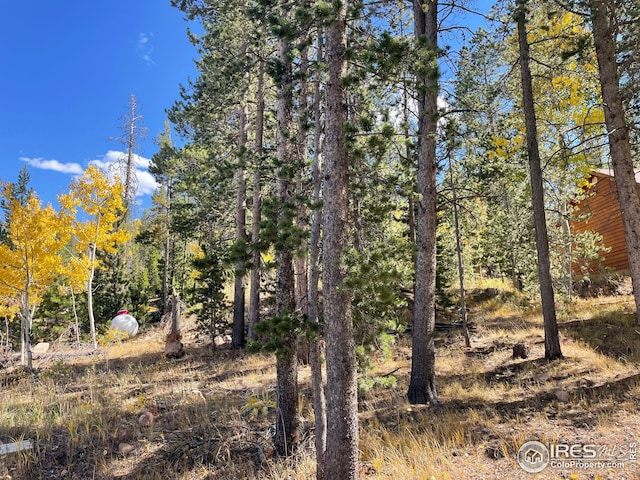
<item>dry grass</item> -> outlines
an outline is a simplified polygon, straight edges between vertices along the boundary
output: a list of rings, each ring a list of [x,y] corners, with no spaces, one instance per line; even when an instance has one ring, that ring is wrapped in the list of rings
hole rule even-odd
[[[410,406],[405,400],[410,364],[409,339],[399,337],[391,358],[376,358],[373,375],[396,375],[396,387],[372,389],[360,398],[361,440],[361,478],[426,479],[520,479],[524,474],[514,459],[521,444],[529,440],[587,442],[603,445],[618,445],[638,440],[640,392],[640,328],[634,325],[630,298],[578,300],[558,308],[564,359],[545,363],[541,321],[538,309],[525,298],[502,285],[481,288],[499,288],[499,296],[474,303],[470,318],[478,328],[472,333],[472,349],[465,349],[458,331],[438,337],[437,371],[440,402],[439,406]],[[186,331],[187,356],[179,360],[165,360],[160,332],[149,331],[133,340],[112,344],[89,356],[58,349],[55,356],[36,360],[37,371],[5,370],[0,395],[0,440],[6,442],[27,438],[34,441],[34,450],[6,456],[0,464],[0,478],[27,479],[307,479],[315,477],[309,367],[300,367],[301,395],[300,415],[304,422],[303,442],[293,459],[275,458],[270,445],[274,419],[275,371],[272,356],[237,353],[224,349],[214,352]],[[573,471],[549,470],[535,478],[634,478],[631,470]],[[529,359],[511,359],[511,346],[523,342],[529,347]],[[155,415],[151,426],[141,426],[137,418],[147,410]],[[569,397],[559,401],[558,391]]]

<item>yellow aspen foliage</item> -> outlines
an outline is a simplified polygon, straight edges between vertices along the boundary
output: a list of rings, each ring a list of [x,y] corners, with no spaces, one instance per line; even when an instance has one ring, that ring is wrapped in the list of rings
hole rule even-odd
[[[0,318],[7,318],[12,319],[20,312],[20,308],[15,299],[8,297],[0,296]]]
[[[76,242],[74,246],[77,252],[86,253],[90,246],[95,245],[97,249],[111,253],[115,251],[118,245],[127,242],[131,235],[124,229],[116,230],[116,225],[122,217],[125,209],[122,195],[124,187],[117,179],[111,180],[98,168],[94,166],[89,166],[81,177],[74,180],[69,187],[69,193],[58,197],[59,202],[64,212],[75,218],[72,222],[72,231]],[[82,211],[78,215],[78,210]]]
[[[65,272],[70,282],[76,287],[83,283],[87,294],[89,316],[92,338],[95,348],[97,348],[92,296],[93,290],[92,284],[96,268],[99,262],[96,253],[100,251],[112,253],[116,251],[118,246],[127,242],[131,235],[125,228],[117,228],[125,210],[123,198],[124,187],[117,178],[113,180],[109,179],[101,170],[94,166],[89,166],[81,177],[74,180],[69,187],[69,193],[58,197],[63,212],[70,220],[70,231],[73,235],[72,254]]]
[[[527,34],[532,60],[533,85],[539,144],[550,158],[565,159],[567,155],[574,171],[589,171],[592,160],[571,150],[580,150],[585,141],[596,137],[601,133],[604,117],[599,96],[598,75],[595,51],[581,42],[590,36],[583,19],[578,15],[542,3],[528,19]],[[512,158],[524,145],[524,121],[519,108],[514,108],[509,120],[510,129],[501,134],[501,138],[493,137],[489,157]],[[518,40],[515,34],[507,39],[504,54],[510,64],[518,57]],[[508,87],[512,90],[516,99],[520,97],[519,79],[514,75]]]
[[[63,261],[60,253],[70,239],[70,233],[62,216],[58,214],[50,204],[43,208],[39,199],[35,193],[30,194],[22,203],[13,196],[9,186],[2,191],[7,207],[6,223],[8,227],[9,244],[0,245],[0,293],[2,313],[20,313],[22,321],[22,359],[24,364],[25,354],[30,365],[30,334],[32,321],[31,313],[41,300],[43,294],[63,269]]]
[[[43,209],[37,195],[32,194],[22,206],[15,198],[8,198],[5,190],[4,194],[8,205],[8,212],[9,237],[11,245],[0,245],[0,293],[10,295],[12,291],[19,296],[28,292],[32,300],[36,300],[51,284],[62,268],[62,259],[59,254],[64,246],[68,243],[70,236],[60,215],[49,204]],[[29,286],[29,291],[25,293],[25,286]]]

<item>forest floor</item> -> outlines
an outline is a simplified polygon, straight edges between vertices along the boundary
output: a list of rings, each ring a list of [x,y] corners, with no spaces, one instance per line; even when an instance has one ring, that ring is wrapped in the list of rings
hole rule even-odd
[[[635,323],[631,296],[603,297],[560,304],[558,314],[564,358],[553,362],[544,361],[544,342],[539,309],[519,300],[512,292],[499,292],[495,295],[478,295],[470,310],[472,348],[466,348],[459,330],[437,334],[437,383],[440,403],[436,406],[412,406],[405,401],[411,361],[409,336],[399,335],[388,356],[376,352],[373,370],[363,377],[360,399],[360,477],[364,479],[617,479],[640,479],[640,464],[633,461],[633,451],[640,438],[640,328]],[[214,351],[187,322],[183,330],[186,356],[174,360],[163,357],[163,331],[157,327],[145,328],[136,338],[106,345],[96,350],[59,345],[34,360],[33,371],[14,367],[15,356],[5,358],[0,373],[0,441],[6,443],[29,439],[34,448],[0,456],[0,479],[28,480],[33,479],[312,479],[315,472],[309,366],[299,367],[302,442],[292,459],[277,458],[271,448],[275,395],[275,362],[271,355],[236,352],[224,347]],[[524,443],[535,440],[546,444],[574,445],[574,462],[553,460],[543,472],[529,475],[517,463],[517,452]],[[526,359],[512,359],[512,346],[523,342],[530,351]],[[594,450],[603,465],[587,465],[579,457]]]

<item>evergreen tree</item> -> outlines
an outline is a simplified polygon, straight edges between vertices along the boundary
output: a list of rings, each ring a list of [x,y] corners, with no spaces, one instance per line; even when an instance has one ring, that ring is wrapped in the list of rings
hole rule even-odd
[[[335,5],[326,32],[326,53],[328,72],[326,91],[324,197],[323,226],[323,285],[327,380],[327,436],[323,470],[325,479],[356,479],[358,474],[358,434],[356,366],[354,337],[350,303],[351,292],[342,286],[345,276],[344,255],[348,246],[348,202],[349,194],[348,171],[348,158],[345,143],[345,123],[347,119],[346,97],[344,83],[347,72],[346,53],[346,18],[349,1]]]
[[[224,288],[229,275],[227,266],[229,261],[225,257],[226,252],[221,244],[206,246],[202,253],[193,259],[193,264],[196,271],[196,283],[194,301],[203,305],[197,314],[198,329],[205,332],[210,336],[212,346],[215,347],[214,339],[226,325],[226,318],[229,307],[227,303]]]
[[[631,150],[629,125],[627,121],[622,97],[620,93],[620,82],[616,59],[616,30],[612,20],[615,18],[607,2],[600,0],[590,0],[589,3],[596,51],[599,69],[599,74],[605,118],[608,133],[609,147],[621,209],[631,276],[634,289],[634,297],[636,308],[636,321],[640,325],[640,236],[640,199],[635,178]]]
[[[544,193],[537,134],[537,126],[534,105],[530,67],[529,45],[526,28],[526,18],[527,4],[526,0],[519,0],[517,5],[516,14],[520,52],[521,81],[523,94],[523,108],[525,117],[527,149],[529,158],[530,176],[536,235],[536,243],[540,288],[541,292],[545,335],[545,359],[550,360],[562,358],[556,316],[554,295],[551,277],[549,250],[544,202]]]
[[[409,401],[413,404],[438,403],[435,382],[435,347],[434,342],[435,320],[436,258],[437,201],[436,178],[437,169],[436,144],[438,81],[438,45],[437,41],[438,1],[431,1],[425,4],[415,0],[413,2],[415,39],[421,56],[416,74],[416,83],[418,110],[417,186],[418,204],[416,239],[416,256],[411,377],[408,394]]]

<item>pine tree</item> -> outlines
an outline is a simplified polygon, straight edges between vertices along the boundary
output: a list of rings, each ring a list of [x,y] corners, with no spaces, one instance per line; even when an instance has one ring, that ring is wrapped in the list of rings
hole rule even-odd
[[[346,52],[346,15],[349,2],[336,4],[326,31],[326,59],[328,70],[326,93],[324,195],[323,228],[323,287],[327,380],[327,435],[324,459],[324,476],[325,480],[338,479],[356,479],[358,474],[358,435],[356,367],[354,335],[350,303],[351,292],[342,287],[346,275],[344,257],[348,244],[348,201],[349,195],[348,166],[349,162],[345,144],[345,123],[347,119],[346,97],[344,82],[347,73]]]
[[[291,240],[294,212],[292,193],[293,189],[292,182],[295,169],[292,165],[294,161],[291,141],[293,129],[293,93],[292,46],[293,35],[295,31],[286,12],[281,11],[282,19],[275,25],[278,31],[276,64],[273,73],[277,89],[276,112],[277,131],[276,144],[276,154],[278,165],[275,193],[278,206],[277,212],[276,269],[275,316],[281,321],[286,318],[293,319],[296,314],[294,269],[293,264],[293,247]],[[282,455],[291,455],[299,440],[297,409],[298,402],[297,385],[296,333],[291,327],[288,332],[284,332],[283,345],[277,355],[276,365],[277,377],[276,428],[275,441],[276,450]]]
[[[527,4],[526,0],[518,0],[516,14],[520,53],[521,82],[523,94],[523,108],[525,117],[527,149],[528,152],[536,237],[536,243],[540,288],[541,293],[545,336],[545,358],[551,361],[562,357],[555,308],[555,302],[551,275],[548,238],[544,202],[544,194],[537,135],[537,127],[531,78],[529,48],[526,27],[526,18]]]
[[[309,279],[307,305],[308,318],[311,325],[319,325],[319,287],[320,269],[319,260],[320,254],[321,210],[320,203],[322,186],[320,145],[322,133],[321,112],[321,85],[322,81],[320,69],[317,69],[314,81],[314,97],[313,108],[314,118],[312,174],[313,194],[312,199],[314,206],[309,242]],[[310,363],[312,379],[312,392],[315,423],[316,475],[316,480],[322,480],[324,476],[324,453],[326,449],[327,429],[327,418],[324,373],[322,361],[323,357],[322,344],[320,337],[313,337],[310,342]],[[319,30],[317,41],[317,60],[318,65],[324,58],[323,33]]]
[[[408,394],[409,401],[413,404],[438,403],[435,381],[435,347],[434,343],[435,321],[436,251],[437,214],[436,209],[437,196],[436,183],[437,164],[436,153],[436,133],[438,113],[437,103],[438,91],[438,70],[437,61],[438,55],[437,32],[438,6],[437,0],[424,3],[414,0],[413,6],[416,41],[420,48],[422,66],[416,74],[418,113],[418,159],[417,172],[418,206],[416,238],[416,258],[411,377]]]
[[[156,225],[163,237],[163,251],[162,298],[162,312],[166,314],[169,310],[169,299],[171,287],[170,282],[170,272],[171,256],[175,251],[172,247],[173,241],[171,229],[172,217],[172,197],[173,183],[175,179],[177,166],[179,159],[178,153],[172,142],[171,135],[171,128],[169,122],[165,122],[165,131],[158,137],[157,144],[161,148],[152,156],[148,171],[155,176],[157,182],[161,185],[160,192],[155,192],[152,200],[159,210],[155,212]]]
[[[261,171],[264,153],[263,141],[264,137],[265,93],[265,61],[260,58],[256,95],[255,135],[254,140],[254,162],[252,184],[252,226],[251,230],[252,250],[252,262],[250,276],[250,292],[247,337],[249,341],[257,341],[255,327],[260,320],[261,260],[260,229],[260,225],[262,218],[262,197],[261,193],[262,181]]]
[[[640,199],[635,178],[630,141],[630,133],[620,92],[620,84],[616,61],[615,29],[611,22],[613,17],[612,12],[604,0],[589,0],[597,58],[604,110],[609,142],[609,147],[622,215],[628,257],[636,307],[636,321],[640,326],[640,235]]]

